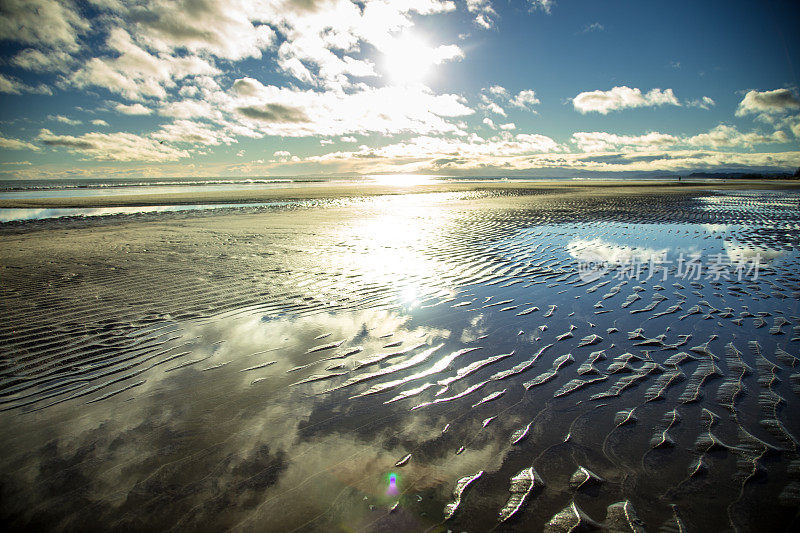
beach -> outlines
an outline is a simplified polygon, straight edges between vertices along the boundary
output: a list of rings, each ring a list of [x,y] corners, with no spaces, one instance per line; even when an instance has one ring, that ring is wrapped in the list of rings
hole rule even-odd
[[[800,186],[796,181],[586,182],[450,182],[413,185],[340,184],[184,193],[0,199],[0,209],[25,210],[135,208],[127,214],[46,218],[0,224],[0,346],[3,352],[0,397],[0,518],[13,530],[67,530],[326,531],[569,530],[577,524],[614,530],[787,530],[798,525],[800,406]],[[138,206],[225,205],[222,209],[135,212]]]

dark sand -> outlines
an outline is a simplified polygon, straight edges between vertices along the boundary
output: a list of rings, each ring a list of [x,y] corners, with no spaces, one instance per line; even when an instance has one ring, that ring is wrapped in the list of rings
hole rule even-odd
[[[786,183],[645,184],[450,184],[413,187],[331,187],[239,193],[0,202],[2,207],[69,207],[293,200],[288,207],[193,213],[51,220],[0,226],[0,429],[0,520],[12,529],[266,531],[569,530],[577,521],[614,530],[787,531],[799,525],[800,460],[798,456],[800,373],[800,198],[797,185]],[[618,269],[583,279],[579,266],[593,253],[630,260],[665,251],[673,261],[682,253],[744,261],[757,253],[763,260],[759,277],[686,279],[670,264],[666,276],[618,276]]]

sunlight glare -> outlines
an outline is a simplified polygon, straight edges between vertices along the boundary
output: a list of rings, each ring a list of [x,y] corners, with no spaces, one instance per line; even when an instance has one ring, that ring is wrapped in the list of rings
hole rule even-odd
[[[385,175],[372,175],[367,177],[377,184],[395,186],[412,186],[428,184],[432,182],[433,178],[432,176],[411,174],[389,174]]]
[[[435,50],[420,38],[409,34],[403,34],[397,38],[384,50],[385,58],[385,66],[392,80],[399,84],[411,84],[419,82],[425,77],[435,62]]]

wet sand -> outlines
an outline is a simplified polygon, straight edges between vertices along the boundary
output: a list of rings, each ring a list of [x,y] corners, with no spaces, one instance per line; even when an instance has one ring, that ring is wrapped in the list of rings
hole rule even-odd
[[[576,523],[610,530],[779,531],[798,526],[800,369],[800,197],[790,184],[645,184],[634,187],[550,184],[447,184],[406,190],[382,186],[368,190],[325,188],[189,198],[108,198],[115,205],[298,200],[280,208],[45,221],[0,226],[0,341],[3,353],[0,394],[0,519],[13,529],[96,529],[281,531],[570,530]],[[758,277],[685,277],[674,260],[661,271],[622,275],[619,268],[588,272],[581,265],[601,259],[640,264],[657,252],[672,260],[698,252],[706,265],[717,255],[735,268],[758,254],[763,261]],[[89,198],[13,202],[14,207],[88,206]]]

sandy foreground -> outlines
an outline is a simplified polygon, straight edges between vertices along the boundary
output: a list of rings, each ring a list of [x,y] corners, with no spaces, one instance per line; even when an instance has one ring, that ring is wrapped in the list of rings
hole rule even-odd
[[[379,531],[488,531],[500,525],[502,531],[569,530],[571,523],[597,521],[614,531],[659,530],[788,530],[797,523],[800,373],[800,283],[798,183],[695,183],[458,183],[409,187],[339,186],[223,193],[3,202],[2,207],[86,207],[196,203],[260,203],[298,199],[283,207],[44,220],[0,225],[0,519],[14,530]],[[758,280],[686,280],[673,270],[663,281],[611,277],[582,282],[574,265],[586,250],[602,251],[610,245],[634,257],[664,249],[743,259],[760,252],[769,267]],[[527,490],[524,506],[509,492]]]

